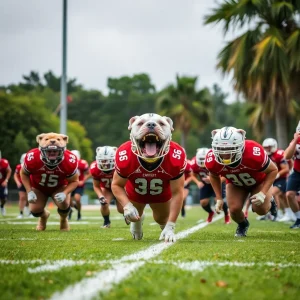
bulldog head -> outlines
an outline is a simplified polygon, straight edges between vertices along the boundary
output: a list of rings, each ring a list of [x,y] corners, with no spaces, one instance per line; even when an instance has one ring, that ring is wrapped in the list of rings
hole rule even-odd
[[[128,129],[131,130],[130,137],[132,144],[132,150],[136,155],[149,162],[153,162],[160,158],[168,153],[173,130],[173,122],[170,117],[161,116],[157,114],[148,113],[140,116],[132,117],[129,121],[129,125]]]
[[[50,132],[52,133],[43,133],[37,136],[36,139],[37,143],[39,144],[39,148],[41,152],[41,156],[43,161],[49,166],[53,167],[59,164],[63,159],[64,152],[66,148],[66,144],[68,143],[68,136],[61,134]]]

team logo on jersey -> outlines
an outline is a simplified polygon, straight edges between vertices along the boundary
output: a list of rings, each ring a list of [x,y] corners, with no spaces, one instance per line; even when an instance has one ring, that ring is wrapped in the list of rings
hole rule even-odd
[[[142,172],[139,167],[134,173],[142,173]]]

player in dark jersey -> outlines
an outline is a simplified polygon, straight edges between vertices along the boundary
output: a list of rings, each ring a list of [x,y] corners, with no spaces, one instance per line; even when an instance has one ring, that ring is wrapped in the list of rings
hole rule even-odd
[[[249,140],[245,140],[245,131],[241,129],[237,129],[233,127],[223,127],[223,129],[212,130],[212,150],[207,154],[205,164],[210,173],[210,179],[216,195],[217,200],[216,209],[217,214],[221,210],[223,205],[221,183],[220,175],[226,178],[226,194],[227,202],[230,212],[232,218],[238,225],[235,236],[240,237],[246,236],[249,227],[249,223],[242,210],[249,193],[253,211],[260,215],[264,215],[270,210],[273,215],[277,215],[277,210],[275,201],[272,196],[271,189],[278,172],[276,165],[271,161],[261,145],[254,141]]]
[[[160,226],[162,230],[160,238],[168,242],[172,242],[176,240],[175,235],[175,223],[182,207],[184,190],[184,171],[186,167],[186,157],[184,149],[176,143],[171,141],[173,127],[173,123],[170,118],[161,116],[156,114],[149,113],[141,116],[137,116],[130,119],[129,124],[130,135],[131,141],[126,142],[119,147],[116,154],[115,167],[115,171],[112,184],[112,189],[113,193],[124,208],[124,216],[131,222],[130,227],[130,231],[134,239],[142,239],[143,235],[142,224],[144,216],[144,209],[147,203],[152,210],[154,219]]]
[[[296,194],[300,189],[300,120],[299,122],[293,139],[290,143],[288,147],[285,151],[284,155],[287,160],[293,158],[294,160],[293,173],[289,176],[287,184],[287,190],[286,194],[288,199],[289,204],[297,219],[294,224],[289,228],[294,229],[300,229],[300,206],[296,198]]]

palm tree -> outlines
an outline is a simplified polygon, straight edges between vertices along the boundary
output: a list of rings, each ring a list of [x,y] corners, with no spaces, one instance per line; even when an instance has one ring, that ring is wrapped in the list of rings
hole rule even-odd
[[[170,116],[174,121],[174,128],[181,132],[181,146],[186,149],[186,141],[189,133],[192,128],[197,128],[201,131],[209,122],[210,118],[211,94],[207,88],[197,91],[196,92],[197,77],[182,77],[176,76],[176,85],[170,85],[162,91],[158,97],[156,104],[156,109],[160,114]]]
[[[224,22],[223,27],[225,34],[229,29],[236,29],[245,31],[225,46],[219,54],[217,67],[225,74],[232,73],[234,86],[237,91],[243,94],[246,100],[257,104],[262,113],[254,112],[263,119],[253,123],[253,127],[260,123],[262,128],[257,127],[258,132],[262,130],[267,120],[275,117],[276,130],[278,142],[281,147],[287,147],[287,130],[290,102],[299,97],[299,90],[300,60],[300,34],[299,19],[300,1],[258,0],[227,0],[214,9],[211,14],[205,17],[205,24]]]

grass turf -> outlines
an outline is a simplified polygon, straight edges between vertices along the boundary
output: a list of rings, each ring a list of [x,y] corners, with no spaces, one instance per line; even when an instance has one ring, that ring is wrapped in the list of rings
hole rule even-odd
[[[124,280],[114,285],[105,293],[100,290],[96,297],[100,299],[229,299],[298,299],[300,284],[300,230],[290,230],[288,224],[268,221],[257,221],[254,214],[250,213],[250,228],[246,239],[234,239],[236,224],[225,225],[221,219],[176,242],[152,259],[145,261],[144,265],[132,273]],[[59,232],[58,217],[56,210],[52,209],[46,232],[35,232],[36,219],[16,219],[17,207],[7,207],[8,216],[0,218],[1,243],[0,252],[0,299],[48,299],[56,292],[62,291],[86,278],[91,278],[99,272],[112,269],[112,261],[162,243],[158,241],[160,230],[159,226],[155,225],[150,210],[147,210],[144,225],[144,238],[140,241],[133,241],[128,227],[114,208],[111,212],[112,226],[109,230],[100,228],[103,222],[98,209],[93,211],[83,210],[83,221],[76,222],[76,212],[74,212],[70,232]],[[176,233],[195,226],[200,219],[206,220],[206,213],[197,205],[188,210],[186,218],[179,217],[176,228]],[[64,264],[74,264],[69,266],[59,267],[58,263]],[[53,265],[58,267],[53,272],[49,268]]]

